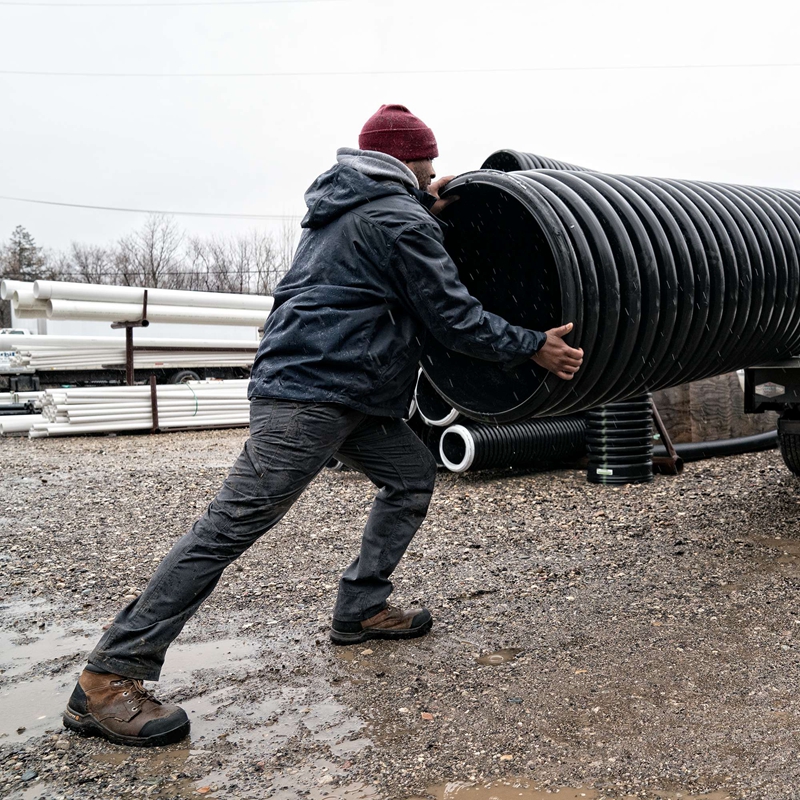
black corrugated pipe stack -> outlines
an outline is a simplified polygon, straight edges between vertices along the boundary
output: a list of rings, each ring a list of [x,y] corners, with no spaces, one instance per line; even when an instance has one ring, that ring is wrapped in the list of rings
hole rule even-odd
[[[590,483],[611,484],[620,484],[649,482],[653,480],[653,465],[652,397],[648,394],[622,402],[609,404],[586,413],[586,446],[588,458],[587,478]]]
[[[581,415],[561,418],[530,420],[502,425],[489,425],[477,423],[454,425],[445,429],[440,442],[440,453],[443,464],[452,472],[462,472],[471,469],[516,466],[533,466],[576,460],[585,454],[586,421]]]
[[[650,179],[581,172],[547,170],[507,173],[485,170],[463,174],[448,185],[446,193],[461,197],[442,212],[448,227],[446,243],[470,292],[483,302],[484,308],[526,327],[543,330],[572,320],[576,327],[566,341],[585,350],[584,364],[573,381],[562,381],[529,361],[514,370],[448,351],[432,342],[422,363],[427,376],[449,404],[474,419],[491,423],[572,413],[752,365],[790,356],[800,349],[800,192],[678,180]]]
[[[525,153],[509,149],[504,149],[495,152],[486,159],[482,165],[481,169],[490,169],[508,172],[537,169],[550,169],[576,171],[589,171],[585,168],[531,153]]]

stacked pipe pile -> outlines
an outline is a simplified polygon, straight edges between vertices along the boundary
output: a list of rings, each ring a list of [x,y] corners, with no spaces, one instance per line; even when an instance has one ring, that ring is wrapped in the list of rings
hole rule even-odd
[[[584,365],[573,381],[562,381],[531,362],[511,371],[431,344],[423,362],[427,376],[451,407],[482,422],[508,422],[529,418],[573,413],[660,389],[791,356],[800,350],[800,193],[794,191],[550,169],[518,172],[476,171],[457,177],[445,190],[461,198],[442,212],[448,227],[446,245],[468,289],[488,310],[526,327],[543,331],[569,321],[576,323],[567,343],[584,349]]]
[[[114,387],[71,388],[48,389],[43,394],[41,402],[42,421],[32,426],[29,434],[30,438],[97,433],[150,430],[154,427],[150,386],[120,386]],[[182,384],[157,386],[156,392],[159,430],[245,426],[249,424],[248,380],[227,380],[223,381],[192,381]]]
[[[119,322],[142,320],[145,288],[39,280],[32,282],[4,280],[0,283],[0,300],[10,300],[18,318],[41,318]],[[251,326],[262,327],[274,301],[270,296],[147,288],[147,307],[146,318],[149,322]]]
[[[39,412],[43,390],[35,392],[0,392],[0,436],[16,433],[27,433],[34,424],[43,422],[43,418]],[[9,409],[24,409],[24,413],[17,413]]]
[[[25,336],[0,334],[0,350],[16,352],[10,359],[10,367],[17,372],[98,369],[110,367],[125,367],[125,339],[121,336],[94,337],[80,336],[37,335]],[[136,338],[134,353],[134,365],[136,369],[161,368],[237,366],[248,367],[252,365],[259,343],[253,340],[213,340]]]

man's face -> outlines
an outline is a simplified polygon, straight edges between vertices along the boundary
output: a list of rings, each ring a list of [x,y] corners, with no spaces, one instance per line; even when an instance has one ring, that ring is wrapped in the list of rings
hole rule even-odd
[[[429,158],[403,162],[411,169],[418,181],[420,190],[426,191],[430,185],[433,179],[436,175],[433,165],[433,159]]]

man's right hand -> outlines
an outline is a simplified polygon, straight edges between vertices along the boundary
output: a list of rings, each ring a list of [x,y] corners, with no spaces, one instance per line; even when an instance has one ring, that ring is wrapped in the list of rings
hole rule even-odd
[[[531,358],[537,364],[565,380],[571,380],[582,364],[584,351],[580,348],[572,348],[563,341],[563,337],[573,329],[573,322],[565,325],[546,331],[546,340],[542,346]]]

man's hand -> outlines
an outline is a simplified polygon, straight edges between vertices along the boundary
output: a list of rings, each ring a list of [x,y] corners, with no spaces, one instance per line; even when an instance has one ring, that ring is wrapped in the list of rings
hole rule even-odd
[[[571,380],[582,364],[583,358],[583,350],[570,347],[562,340],[573,328],[573,322],[565,325],[546,331],[546,340],[542,346],[531,358],[537,364],[565,380]]]
[[[433,215],[438,216],[444,208],[453,202],[459,199],[457,195],[444,199],[439,199],[440,193],[455,176],[451,175],[439,179],[430,185],[427,190],[437,201],[430,210]]]

